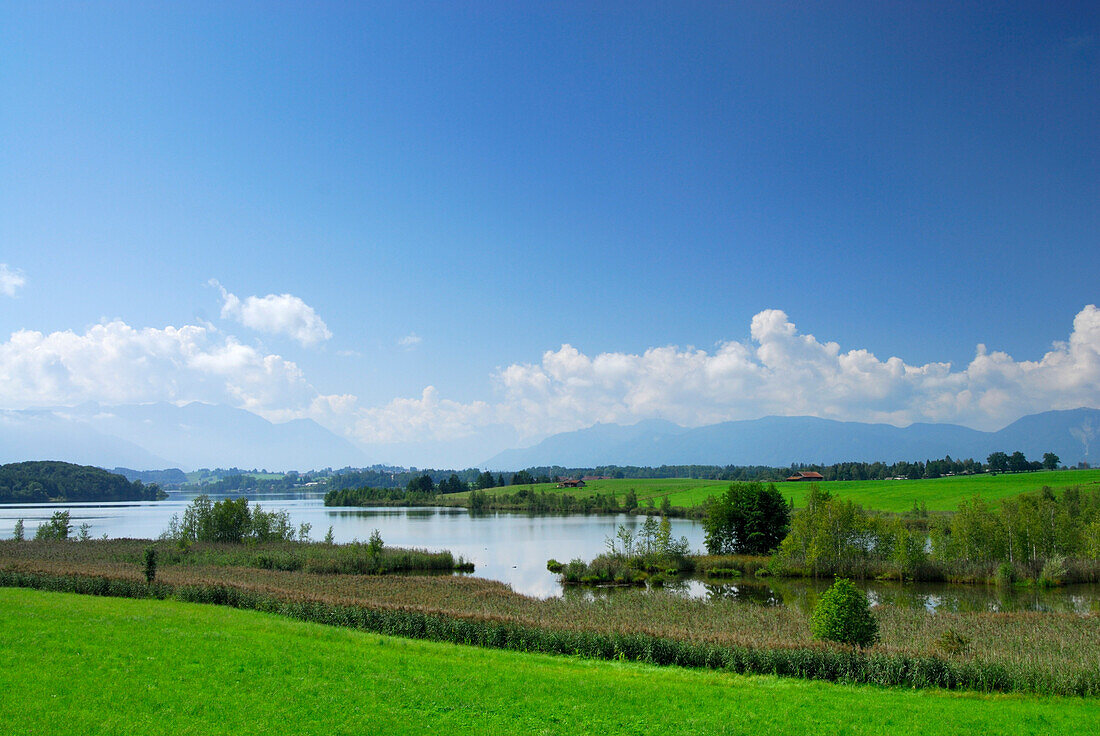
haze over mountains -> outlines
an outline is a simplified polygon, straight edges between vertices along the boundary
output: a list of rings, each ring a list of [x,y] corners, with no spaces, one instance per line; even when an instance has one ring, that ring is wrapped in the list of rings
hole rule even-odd
[[[662,420],[648,420],[633,425],[599,424],[580,430],[552,435],[532,447],[506,450],[478,463],[486,447],[500,447],[508,441],[503,435],[468,438],[447,449],[447,456],[464,458],[455,467],[477,466],[494,470],[515,470],[536,466],[592,467],[602,465],[671,465],[692,464],[785,466],[795,463],[920,460],[945,457],[985,459],[991,452],[1021,450],[1031,459],[1041,459],[1043,452],[1054,451],[1064,463],[1095,462],[1100,454],[1100,410],[1083,408],[1069,411],[1052,411],[1025,417],[996,432],[984,432],[956,425],[920,423],[901,428],[890,425],[835,421],[811,417],[770,417],[687,428]],[[87,403],[77,407],[0,411],[0,463],[47,459],[102,466],[142,469],[221,467],[265,468],[282,471],[363,466],[394,461],[393,453],[416,458],[418,448],[423,454],[419,467],[428,467],[441,448],[427,443],[420,446],[382,445],[364,450],[306,418],[277,425],[245,410],[199,403],[178,406],[168,403],[114,406]]]
[[[554,435],[529,448],[504,451],[483,462],[480,467],[505,470],[539,466],[592,467],[602,465],[676,465],[691,464],[788,466],[792,463],[832,463],[850,461],[913,461],[950,456],[984,460],[992,451],[1022,451],[1031,460],[1041,459],[1043,452],[1055,452],[1063,463],[1072,465],[1082,461],[1094,463],[1100,451],[1100,410],[1083,408],[1066,411],[1051,411],[1024,417],[997,432],[984,432],[956,425],[919,423],[900,428],[891,425],[836,421],[811,417],[767,417],[755,420],[733,421],[689,429],[659,419],[628,426],[598,424],[586,429]]]
[[[92,402],[71,408],[0,411],[0,463],[32,459],[54,459],[109,468],[119,466],[138,469],[221,467],[268,468],[277,470],[308,469],[327,467],[362,466],[369,464],[366,454],[344,439],[306,418],[277,425],[245,410],[195,402],[183,406],[163,403],[106,407]]]

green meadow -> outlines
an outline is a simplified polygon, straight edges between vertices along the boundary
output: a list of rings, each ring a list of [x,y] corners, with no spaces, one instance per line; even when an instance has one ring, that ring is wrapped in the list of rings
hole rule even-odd
[[[980,494],[988,503],[1045,487],[1058,489],[1074,485],[1100,485],[1100,469],[1064,470],[944,477],[935,479],[899,480],[835,481],[819,483],[820,487],[839,497],[850,499],[868,509],[896,512],[905,512],[922,503],[931,511],[954,511],[960,502]],[[691,507],[703,504],[708,497],[719,494],[729,486],[729,481],[686,479],[617,479],[590,481],[582,489],[557,489],[554,484],[544,484],[487,489],[486,493],[513,493],[525,487],[540,492],[568,493],[578,497],[611,494],[621,498],[631,490],[635,490],[641,506],[652,500],[657,507],[666,496],[673,506]],[[784,496],[793,500],[796,507],[802,506],[809,490],[809,483],[777,483]]]
[[[251,733],[308,734],[580,734],[872,734],[1071,733],[1100,718],[1100,701],[1089,699],[900,690],[549,656],[401,639],[290,620],[270,614],[171,601],[105,598],[0,588],[0,723],[12,734],[208,734]]]

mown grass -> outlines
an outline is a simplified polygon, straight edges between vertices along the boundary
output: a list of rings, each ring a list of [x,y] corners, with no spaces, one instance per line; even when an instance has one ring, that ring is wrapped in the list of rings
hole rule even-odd
[[[963,501],[980,494],[988,503],[1045,487],[1058,489],[1074,485],[1100,485],[1100,469],[991,474],[912,480],[834,481],[819,483],[820,487],[833,495],[849,499],[867,509],[904,513],[923,502],[930,511],[953,511]],[[666,496],[673,506],[689,508],[702,505],[708,497],[721,494],[731,482],[691,479],[616,479],[591,481],[582,489],[557,489],[553,483],[487,489],[486,494],[513,493],[522,488],[529,488],[539,492],[568,493],[577,497],[611,494],[620,499],[633,489],[643,507],[651,500],[657,508]],[[777,483],[784,497],[794,501],[796,507],[802,507],[809,492],[808,483]],[[455,494],[456,500],[468,494]]]
[[[0,720],[6,732],[22,734],[208,734],[251,733],[307,734],[594,733],[619,734],[871,734],[1070,733],[1100,717],[1100,704],[1096,700],[1025,696],[996,696],[882,689],[497,651],[394,638],[299,622],[261,613],[167,601],[108,599],[0,588],[0,692]]]
[[[809,677],[927,686],[1100,695],[1100,616],[1048,613],[927,612],[891,606],[877,607],[882,642],[863,653],[811,640],[807,612],[799,608],[768,608],[733,600],[702,601],[670,595],[625,592],[610,599],[589,600],[573,596],[542,601],[519,595],[503,584],[473,578],[330,575],[264,569],[180,565],[163,567],[156,576],[164,595],[270,610],[286,608],[287,614],[355,626],[511,648],[517,646],[570,653],[581,648],[600,659],[627,651],[645,661],[727,667],[740,671],[784,673]],[[139,563],[75,561],[20,554],[32,545],[4,541],[0,546],[0,583],[11,585],[140,597],[149,595]],[[942,642],[956,635],[966,641],[965,648],[943,648]]]

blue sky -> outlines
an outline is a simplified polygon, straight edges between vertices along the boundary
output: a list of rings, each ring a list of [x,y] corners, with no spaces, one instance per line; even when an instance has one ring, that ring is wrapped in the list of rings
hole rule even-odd
[[[12,339],[0,347],[3,406],[194,399],[235,404],[276,419],[307,415],[365,444],[492,435],[503,444],[590,423],[662,416],[685,424],[786,412],[889,421],[953,421],[988,428],[1038,409],[1100,404],[1092,334],[1100,259],[1100,15],[1094,4],[932,4],[528,3],[258,4],[63,4],[5,3],[0,19],[0,340],[24,330],[42,333],[42,344]],[[828,347],[787,376],[768,363],[750,325],[767,310],[783,310],[773,334]],[[915,369],[949,361],[946,379],[886,378],[813,367],[860,349]],[[168,325],[206,330],[178,356],[155,346]],[[1026,367],[1077,334],[1056,376]],[[722,344],[748,348],[749,374],[722,372]],[[980,343],[1012,357],[1005,362],[964,375]],[[310,325],[310,313],[330,336],[303,341],[287,324]],[[138,332],[132,336],[90,336],[89,328],[114,322]],[[690,347],[705,351],[711,362],[658,375],[664,365],[692,363]],[[128,387],[96,388],[118,369],[125,361]],[[445,408],[408,404],[430,386]],[[847,387],[818,406],[810,399],[840,382]],[[259,373],[232,374],[235,354]],[[247,298],[286,294],[298,301],[255,301]],[[666,361],[646,350],[678,346]],[[226,293],[245,306],[226,309]]]

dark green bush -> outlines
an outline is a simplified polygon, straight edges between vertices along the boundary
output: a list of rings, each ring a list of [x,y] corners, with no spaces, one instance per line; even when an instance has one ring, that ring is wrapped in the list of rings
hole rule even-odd
[[[814,638],[865,647],[873,645],[878,640],[878,624],[870,609],[866,596],[847,579],[837,579],[834,583],[820,598],[811,618],[811,627]]]
[[[147,583],[152,583],[155,581],[157,569],[157,550],[153,547],[147,547],[144,551],[144,572]]]

